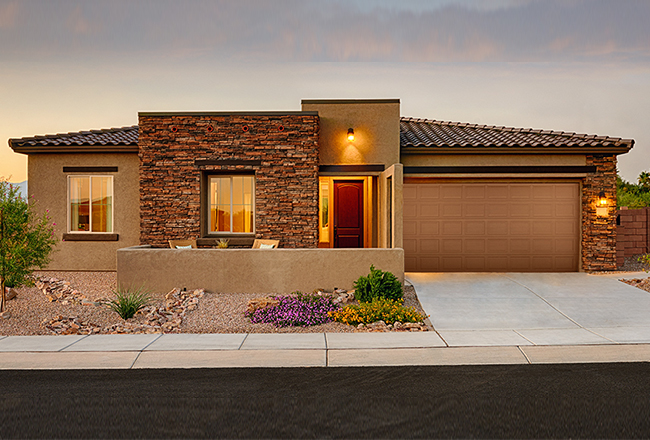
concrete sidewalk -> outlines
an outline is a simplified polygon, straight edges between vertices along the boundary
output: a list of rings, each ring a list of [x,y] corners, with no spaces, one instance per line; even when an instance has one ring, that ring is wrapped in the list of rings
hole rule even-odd
[[[435,331],[418,333],[332,333],[105,335],[73,336],[0,336],[0,369],[209,368],[232,367],[328,367],[361,366],[526,364],[606,362],[650,362],[650,293],[620,282],[618,278],[648,278],[646,273],[591,275],[580,273],[557,274],[499,273],[409,273],[406,278],[414,285],[423,308],[429,315]]]
[[[620,362],[650,362],[650,344],[557,345],[553,346],[516,345],[486,346],[447,346],[436,332],[421,333],[350,333],[254,334],[175,334],[131,335],[51,336],[13,336],[0,338],[0,369],[101,369],[178,368],[285,367],[397,366],[408,365],[461,365]]]

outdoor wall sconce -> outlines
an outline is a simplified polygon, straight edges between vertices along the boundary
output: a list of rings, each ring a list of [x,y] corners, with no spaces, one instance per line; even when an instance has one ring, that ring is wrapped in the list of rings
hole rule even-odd
[[[349,128],[347,132],[347,137],[348,141],[353,142],[355,137],[353,128]]]
[[[596,204],[596,212],[597,216],[603,216],[603,217],[608,215],[608,201],[606,195],[604,191],[601,191],[598,196]]]

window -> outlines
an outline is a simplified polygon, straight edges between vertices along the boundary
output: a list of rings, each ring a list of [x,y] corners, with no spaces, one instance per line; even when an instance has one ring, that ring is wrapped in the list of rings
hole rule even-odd
[[[89,176],[75,175],[68,177],[68,198],[69,221],[68,228],[69,232],[113,233],[113,176]]]
[[[214,233],[218,232],[235,233],[254,233],[254,176],[210,176],[209,181],[209,232]]]

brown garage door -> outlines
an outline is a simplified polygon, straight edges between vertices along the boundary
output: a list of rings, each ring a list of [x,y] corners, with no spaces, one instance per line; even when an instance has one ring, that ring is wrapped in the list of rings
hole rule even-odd
[[[433,271],[454,272],[488,271],[549,272],[578,270],[580,217],[579,183],[483,183],[404,183],[404,235],[405,269],[409,271]]]

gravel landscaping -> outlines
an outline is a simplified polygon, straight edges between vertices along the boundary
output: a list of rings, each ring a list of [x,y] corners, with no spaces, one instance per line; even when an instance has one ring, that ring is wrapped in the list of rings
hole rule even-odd
[[[146,328],[147,332],[214,333],[274,333],[353,332],[358,330],[354,327],[335,322],[305,327],[290,327],[278,328],[269,323],[254,324],[244,315],[248,302],[266,296],[261,294],[237,293],[186,292],[152,294],[152,305],[149,309],[150,313],[140,313],[126,322],[103,302],[114,297],[113,291],[116,287],[116,272],[65,272],[37,271],[34,276],[65,281],[69,283],[64,285],[53,284],[60,297],[51,294],[52,301],[37,287],[16,289],[17,297],[7,302],[8,318],[0,319],[0,335],[46,335],[57,334],[55,330],[75,326],[89,329],[93,333],[116,333],[141,331]],[[413,308],[425,315],[412,286],[406,286],[404,292],[404,305]],[[151,329],[151,322],[165,317],[166,309],[154,316],[154,310],[165,307],[169,310],[168,322],[160,328]]]

